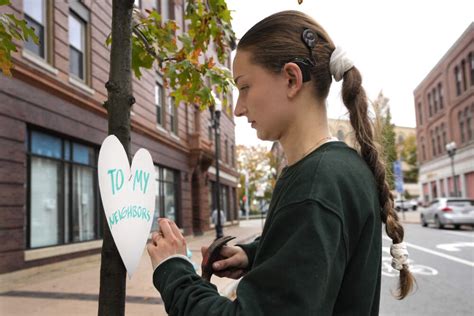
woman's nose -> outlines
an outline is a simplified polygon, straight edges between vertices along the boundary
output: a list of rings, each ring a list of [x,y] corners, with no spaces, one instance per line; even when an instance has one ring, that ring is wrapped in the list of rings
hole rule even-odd
[[[246,111],[244,107],[238,99],[236,105],[236,106],[234,110],[234,114],[236,117],[240,117],[244,115],[245,115]]]

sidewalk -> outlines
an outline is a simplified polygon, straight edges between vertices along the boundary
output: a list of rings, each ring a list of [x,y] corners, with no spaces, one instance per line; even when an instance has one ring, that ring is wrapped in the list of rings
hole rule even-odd
[[[38,315],[97,315],[100,271],[100,254],[87,257],[1,275],[0,276],[0,314],[20,316],[25,315],[31,316]],[[158,292],[152,284],[152,268],[146,249],[133,278],[127,280],[126,315],[167,315]],[[253,220],[248,222],[242,221],[239,226],[230,226],[224,228],[225,235],[237,236],[235,243],[250,241],[261,233],[261,220]],[[200,249],[202,245],[208,245],[215,239],[215,231],[210,231],[200,237],[187,237],[187,244],[192,253],[192,261],[199,266],[202,260]],[[220,292],[225,292],[226,287],[232,284],[233,280],[220,278],[213,276],[211,282],[217,286]],[[202,273],[199,268],[198,273]]]
[[[397,212],[397,213],[402,224],[420,224],[420,209],[419,209],[415,211],[410,210],[410,211],[401,212]]]

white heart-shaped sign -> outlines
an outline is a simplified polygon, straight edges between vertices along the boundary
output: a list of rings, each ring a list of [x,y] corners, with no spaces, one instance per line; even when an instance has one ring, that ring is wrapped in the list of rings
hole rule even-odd
[[[155,169],[150,153],[142,147],[137,151],[130,166],[124,148],[116,136],[110,135],[103,141],[98,160],[98,172],[99,186],[107,222],[124,264],[130,277],[132,276],[140,260],[148,238],[153,220],[155,205],[156,182]]]

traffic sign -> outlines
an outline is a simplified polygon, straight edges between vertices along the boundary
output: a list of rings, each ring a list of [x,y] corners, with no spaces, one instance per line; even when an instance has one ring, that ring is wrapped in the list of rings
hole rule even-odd
[[[400,160],[396,160],[393,164],[394,173],[395,181],[395,186],[396,190],[398,193],[402,193],[404,192],[403,183],[403,173]]]

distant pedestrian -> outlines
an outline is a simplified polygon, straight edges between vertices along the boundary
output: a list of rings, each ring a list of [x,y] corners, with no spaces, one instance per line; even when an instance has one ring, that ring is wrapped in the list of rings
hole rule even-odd
[[[393,267],[400,271],[400,286],[397,298],[403,298],[411,291],[414,280],[408,268],[408,254],[403,240],[404,231],[394,210],[394,201],[386,180],[385,167],[374,140],[372,127],[368,112],[368,103],[359,71],[340,48],[336,47],[322,27],[307,15],[296,11],[284,11],[268,17],[254,26],[240,39],[233,65],[233,76],[240,93],[235,110],[235,116],[245,116],[262,140],[279,141],[283,148],[288,162],[276,183],[262,236],[250,244],[223,247],[221,254],[224,258],[213,265],[217,275],[238,279],[243,276],[237,288],[237,298],[233,301],[219,295],[215,286],[200,278],[185,257],[180,256],[184,239],[174,223],[164,219],[159,221],[164,237],[154,234],[148,249],[154,267],[153,282],[161,294],[166,310],[172,315],[304,315],[379,315],[381,276],[382,222],[388,235],[392,240]],[[348,110],[355,137],[358,141],[359,151],[354,150],[330,135],[326,110],[326,102],[332,80],[342,81],[342,99]]]

